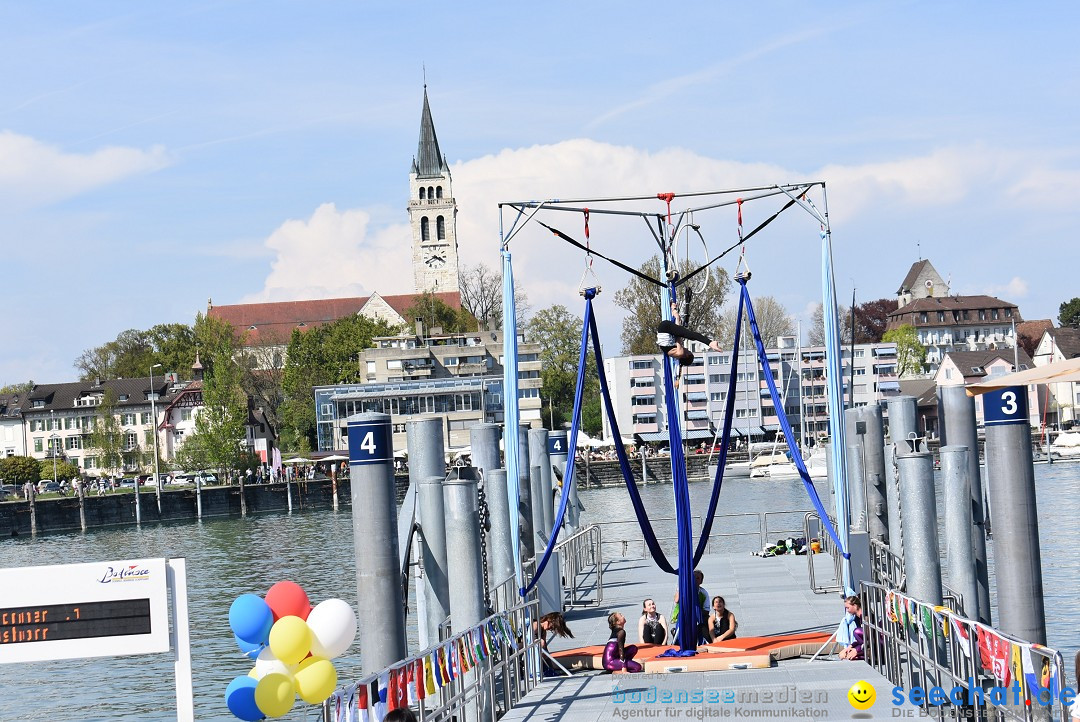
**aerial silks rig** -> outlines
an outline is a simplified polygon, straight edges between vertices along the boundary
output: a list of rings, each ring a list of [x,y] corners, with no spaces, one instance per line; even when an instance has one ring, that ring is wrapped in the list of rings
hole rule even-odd
[[[751,274],[745,264],[745,244],[790,208],[799,207],[819,223],[825,329],[833,480],[837,504],[835,529],[810,479],[771,374],[764,374],[788,447],[815,509],[844,559],[841,584],[846,591],[852,589],[848,540],[847,495],[839,324],[833,278],[831,243],[824,181],[682,194],[668,193],[632,197],[508,202],[500,203],[500,241],[502,257],[504,329],[517,329],[511,242],[533,221],[585,254],[585,269],[578,287],[585,303],[577,382],[562,493],[554,528],[531,581],[524,578],[521,565],[518,514],[520,463],[517,438],[519,420],[517,334],[504,333],[504,443],[515,567],[520,594],[527,594],[541,574],[555,546],[575,478],[574,468],[587,354],[590,339],[595,355],[599,384],[623,477],[649,553],[661,570],[677,576],[680,600],[697,599],[693,571],[707,547],[722,484],[734,407],[738,355],[733,353],[720,451],[708,509],[696,547],[692,535],[692,521],[676,383],[678,361],[663,356],[665,397],[678,543],[677,561],[673,565],[659,545],[637,488],[621,439],[607,384],[593,305],[600,288],[593,266],[596,257],[659,288],[661,315],[671,320],[671,304],[703,272],[735,249],[743,249],[735,276],[740,293],[734,345],[738,349],[744,313],[763,369],[768,363],[747,286]],[[589,219],[596,216],[637,217],[644,221],[660,251],[662,278],[655,278],[591,245]],[[737,239],[712,258],[694,216],[727,208],[737,211]],[[705,250],[705,262],[681,278],[678,273],[678,236],[695,232]],[[682,604],[678,641],[680,655],[694,655],[698,642],[697,604]],[[743,205],[753,202],[763,207],[770,201],[783,204],[747,233],[743,233]],[[578,240],[545,221],[560,212],[584,217],[584,241]],[[699,204],[674,211],[671,204],[681,198]],[[810,196],[820,194],[821,212]],[[503,213],[512,213],[508,229]]]

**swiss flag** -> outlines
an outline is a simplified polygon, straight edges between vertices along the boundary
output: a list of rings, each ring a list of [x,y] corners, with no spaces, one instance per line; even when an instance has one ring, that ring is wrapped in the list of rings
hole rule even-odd
[[[1008,687],[1011,682],[1010,662],[1011,658],[1011,646],[1008,641],[982,627],[978,627],[978,645],[982,667],[993,674],[1001,682],[1003,687]]]

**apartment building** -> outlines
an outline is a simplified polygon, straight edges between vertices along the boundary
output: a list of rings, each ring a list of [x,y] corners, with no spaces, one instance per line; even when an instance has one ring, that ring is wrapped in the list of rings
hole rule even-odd
[[[375,338],[375,347],[360,354],[360,367],[367,379],[365,383],[318,387],[314,390],[319,450],[346,450],[348,446],[346,420],[353,414],[367,412],[385,413],[392,416],[395,449],[405,449],[405,427],[410,419],[433,414],[443,418],[445,438],[451,448],[469,445],[469,427],[480,422],[501,423],[504,419],[503,332],[495,331],[443,334],[437,328],[427,335],[419,324],[416,334]],[[539,423],[541,416],[540,344],[528,343],[519,333],[518,344],[519,407],[521,421]]]

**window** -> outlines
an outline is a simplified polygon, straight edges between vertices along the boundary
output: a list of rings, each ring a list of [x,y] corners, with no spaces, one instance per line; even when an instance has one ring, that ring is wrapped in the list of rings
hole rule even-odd
[[[865,354],[865,349],[857,349],[856,348],[854,357],[857,358],[864,358]]]
[[[83,467],[86,469],[93,469],[97,467],[97,457],[84,457],[82,461],[83,461]]]
[[[421,187],[419,190],[419,199],[421,200],[425,200],[426,198],[426,187]]]
[[[983,367],[979,366],[973,366],[972,365],[971,370],[973,374],[979,374],[984,372],[984,371]]]
[[[720,356],[714,355],[708,355],[708,365],[720,365]]]
[[[928,313],[926,312],[921,312],[920,315],[920,320],[923,324],[928,322]]]
[[[436,196],[435,194],[436,199],[442,199],[443,197],[443,190],[441,186],[436,186],[435,190],[436,194]]]
[[[644,370],[652,368],[652,360],[631,360],[630,366],[631,370]]]
[[[70,450],[82,449],[82,441],[81,437],[77,436],[72,436],[64,438],[64,445],[65,449]]]
[[[528,362],[535,362],[539,360],[539,357],[537,353],[531,353],[527,354],[520,354],[519,361],[523,363]],[[502,363],[501,359],[499,363]]]
[[[73,427],[73,423],[75,420],[71,417],[66,417],[63,422],[65,430],[69,430]]]
[[[1006,308],[1004,314],[1006,318],[1011,318],[1013,314],[1012,313],[1012,309],[1010,308]]]
[[[945,312],[943,311],[938,311],[937,313],[938,321],[940,322],[944,322],[945,320]]]
[[[631,380],[631,388],[654,388],[654,380],[651,378],[635,378]]]
[[[727,395],[726,392],[710,392],[710,401],[717,402],[725,400]]]
[[[41,419],[37,420],[33,420],[31,423],[31,431],[45,431],[45,421]]]
[[[978,313],[978,317],[980,321],[985,321],[986,319],[986,311],[982,309],[980,309]]]
[[[128,400],[129,398],[130,397],[126,394],[123,394],[119,395],[118,400],[122,402]]]
[[[421,220],[421,241],[426,241],[430,240],[429,222],[427,217],[423,217]]]
[[[437,228],[436,232],[438,240],[445,240],[446,236],[445,231],[445,221],[444,217],[440,215],[436,219],[436,224]]]
[[[135,413],[126,413],[122,415],[122,421],[123,425],[127,426],[131,426],[137,423]]]
[[[710,374],[709,377],[709,382],[712,383],[720,383],[720,379],[721,375],[719,374]]]
[[[519,390],[519,398],[540,398],[539,389],[523,389]]]
[[[430,186],[428,188],[428,197],[429,201],[434,199],[435,197],[434,188]]]
[[[43,440],[39,438],[34,439],[34,452],[43,452]]]
[[[387,369],[393,369],[400,370],[402,367],[402,362],[399,358],[394,360],[388,360],[386,366],[387,364]]]
[[[33,403],[33,408],[44,408],[45,404],[45,400],[34,400]]]
[[[992,312],[992,320],[999,320],[999,309],[993,309]]]
[[[151,423],[152,421],[150,412],[142,412],[140,415],[140,423],[144,425]]]
[[[124,450],[131,450],[137,447],[138,442],[138,438],[136,433],[125,433]]]
[[[854,375],[857,376],[861,376],[866,374],[866,368],[864,367],[858,367],[854,369]]]
[[[655,398],[648,396],[634,396],[631,400],[631,406],[651,406],[655,405]]]
[[[656,414],[635,414],[633,417],[633,424],[656,424]]]
[[[945,379],[947,380],[951,380],[952,378],[952,369],[950,368],[946,368],[945,371]]]

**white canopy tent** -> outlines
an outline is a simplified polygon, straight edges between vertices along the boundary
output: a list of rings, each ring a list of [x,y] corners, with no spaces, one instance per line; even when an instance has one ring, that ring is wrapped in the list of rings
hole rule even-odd
[[[1012,386],[1024,386],[1032,384],[1052,384],[1057,383],[1080,382],[1080,357],[1063,361],[1044,365],[1009,374],[989,378],[966,386],[968,395],[973,396]]]

